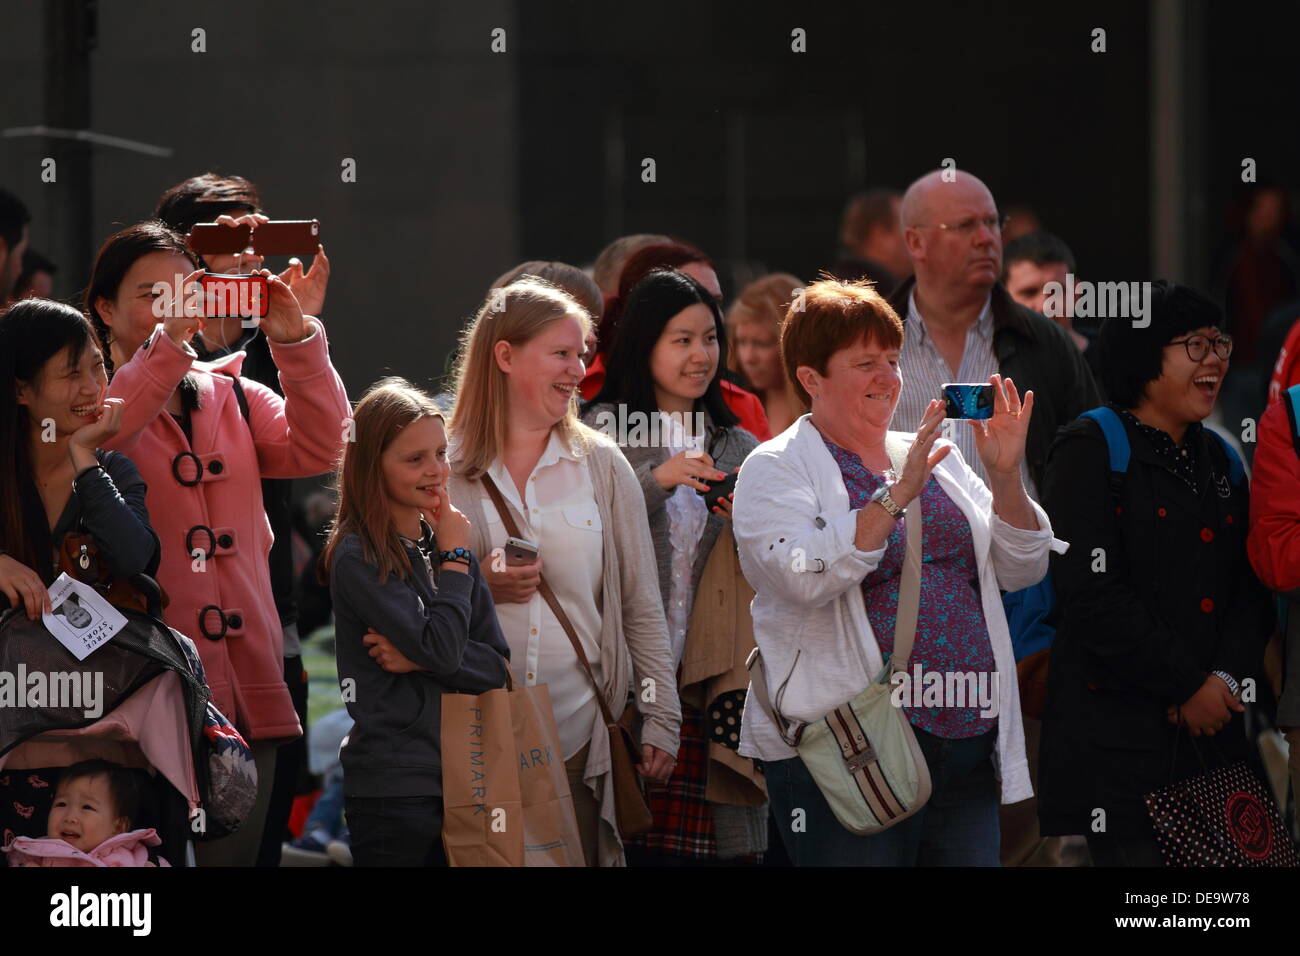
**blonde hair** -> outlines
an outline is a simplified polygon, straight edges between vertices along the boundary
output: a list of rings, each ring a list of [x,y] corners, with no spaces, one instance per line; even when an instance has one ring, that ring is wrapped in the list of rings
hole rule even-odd
[[[729,344],[728,367],[743,377],[739,361],[737,343],[737,331],[742,324],[752,323],[766,328],[772,332],[779,346],[782,326],[787,311],[796,293],[804,284],[796,277],[787,273],[772,273],[754,281],[744,288],[727,313],[726,322]],[[783,362],[778,362],[781,372],[783,385],[771,391],[785,391],[788,396],[807,406],[795,385],[790,379]]]
[[[324,572],[328,574],[336,548],[344,536],[352,532],[360,537],[365,562],[378,566],[381,584],[390,574],[403,579],[410,574],[409,559],[398,538],[383,477],[382,454],[408,425],[427,417],[445,419],[430,397],[400,377],[388,377],[374,384],[358,403],[353,413],[355,441],[345,442],[335,471],[338,507],[321,560]]]
[[[572,316],[580,321],[584,338],[591,333],[592,317],[573,297],[540,278],[525,276],[502,289],[492,291],[462,335],[454,376],[455,404],[450,423],[453,446],[453,471],[471,481],[479,479],[505,451],[510,413],[507,377],[496,362],[495,345],[502,340],[521,347],[556,322]],[[575,454],[585,454],[594,432],[579,422],[576,390],[562,419],[554,426]]]

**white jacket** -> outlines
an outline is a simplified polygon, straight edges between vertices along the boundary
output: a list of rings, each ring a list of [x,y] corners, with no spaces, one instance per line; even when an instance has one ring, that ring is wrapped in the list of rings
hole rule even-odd
[[[884,557],[885,548],[865,553],[855,548],[856,520],[840,470],[808,414],[782,433],[753,451],[742,466],[735,491],[734,526],[742,570],[756,593],[751,606],[756,641],[764,659],[770,693],[781,694],[781,713],[788,719],[812,722],[858,695],[881,670],[884,661],[869,624],[860,584]],[[1011,527],[992,512],[992,494],[955,447],[934,469],[933,476],[970,523],[978,566],[982,605],[999,676],[997,766],[1003,803],[1014,803],[1033,796],[1026,760],[1014,656],[999,589],[1016,590],[1038,583],[1046,573],[1050,550],[1064,551],[1068,545],[1054,538],[1046,513],[1031,500],[1041,530],[1027,531]],[[751,698],[743,711],[740,754],[770,761],[796,756],[764,712]],[[899,435],[910,445],[914,434]]]

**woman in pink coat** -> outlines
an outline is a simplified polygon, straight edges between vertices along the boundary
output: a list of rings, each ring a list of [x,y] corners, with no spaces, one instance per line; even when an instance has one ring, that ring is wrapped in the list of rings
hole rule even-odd
[[[181,237],[158,222],[130,226],[106,240],[99,252],[84,303],[114,368],[108,395],[125,400],[123,426],[108,446],[132,456],[148,486],[146,502],[163,550],[158,580],[170,598],[165,622],[196,640],[215,702],[251,744],[260,777],[255,811],[235,835],[197,847],[201,865],[253,865],[272,784],[275,746],[302,733],[283,677],[282,638],[269,575],[268,558],[273,538],[263,507],[260,478],[302,478],[330,470],[339,453],[351,411],[342,382],[330,363],[324,329],[317,318],[304,316],[289,286],[268,271],[269,313],[259,322],[277,366],[285,397],[238,374],[245,354],[240,351],[213,363],[198,362],[189,341],[204,325],[161,290],[184,288],[198,264]]]

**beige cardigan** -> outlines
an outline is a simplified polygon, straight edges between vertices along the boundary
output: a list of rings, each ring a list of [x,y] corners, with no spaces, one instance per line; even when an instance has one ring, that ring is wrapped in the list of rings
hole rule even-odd
[[[656,570],[656,559],[649,530],[643,493],[634,472],[617,445],[604,436],[593,433],[587,459],[604,536],[602,583],[602,628],[600,638],[601,690],[613,716],[622,714],[634,686],[636,704],[643,721],[639,739],[675,757],[678,752],[681,711]],[[602,823],[599,844],[600,866],[625,866],[614,810],[608,733],[598,710],[583,779],[599,800]],[[469,482],[454,472],[448,484],[453,504],[472,522],[471,548],[485,564],[491,561],[484,508],[487,504],[479,481]],[[653,696],[648,694],[643,681],[652,679]]]

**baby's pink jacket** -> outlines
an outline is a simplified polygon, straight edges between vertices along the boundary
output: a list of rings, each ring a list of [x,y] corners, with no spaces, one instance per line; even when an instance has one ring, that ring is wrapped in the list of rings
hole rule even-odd
[[[109,838],[87,853],[58,838],[38,838],[18,837],[2,850],[10,855],[10,866],[41,867],[152,867],[156,865],[149,861],[146,846],[159,846],[161,841],[153,828],[129,831]],[[171,865],[160,857],[157,865],[166,867]]]

